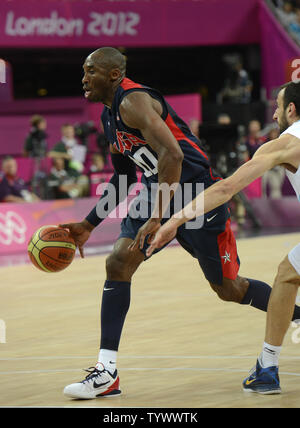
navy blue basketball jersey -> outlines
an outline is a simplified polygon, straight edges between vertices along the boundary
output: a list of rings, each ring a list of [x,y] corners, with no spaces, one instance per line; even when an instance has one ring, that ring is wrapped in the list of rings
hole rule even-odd
[[[139,130],[130,128],[123,123],[120,116],[119,107],[124,97],[134,91],[142,91],[146,92],[152,97],[161,103],[163,110],[161,117],[169,128],[178,142],[184,155],[184,159],[182,165],[181,183],[194,181],[198,179],[206,172],[211,171],[208,156],[200,146],[200,142],[185,123],[175,112],[160,93],[156,90],[136,83],[125,77],[116,91],[111,108],[105,107],[101,117],[105,134],[110,143],[122,154],[132,159],[144,173],[144,178],[149,182],[158,182],[157,169],[158,158],[156,153],[147,143]]]

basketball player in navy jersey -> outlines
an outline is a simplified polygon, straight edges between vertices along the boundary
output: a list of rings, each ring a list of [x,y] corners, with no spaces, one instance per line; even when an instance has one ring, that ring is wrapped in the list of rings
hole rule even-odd
[[[191,184],[190,200],[197,194],[197,184],[202,183],[205,189],[220,179],[213,174],[206,154],[200,147],[200,143],[187,126],[176,114],[158,91],[136,83],[125,77],[126,65],[124,56],[117,49],[106,47],[95,51],[86,58],[84,65],[83,87],[86,99],[92,102],[102,102],[105,106],[102,117],[105,134],[109,141],[114,173],[109,183],[115,187],[117,199],[114,206],[108,203],[108,195],[105,191],[97,205],[82,222],[60,225],[69,229],[83,258],[83,246],[88,239],[93,229],[101,223],[105,217],[98,214],[105,212],[107,216],[126,196],[121,197],[119,176],[126,176],[127,190],[136,180],[136,164],[144,171],[142,178],[144,188],[134,200],[133,208],[138,212],[140,207],[146,203],[149,207],[148,214],[132,215],[131,210],[121,225],[121,232],[112,252],[106,260],[106,268],[107,278],[104,285],[101,312],[101,338],[100,349],[97,365],[88,370],[89,373],[83,381],[66,386],[64,390],[65,395],[76,398],[94,398],[121,394],[116,364],[117,355],[122,329],[130,303],[130,290],[132,277],[139,266],[146,258],[146,251],[149,245],[146,239],[141,249],[135,240],[139,230],[152,236],[167,219],[164,215],[168,204],[171,216],[174,211],[174,194],[177,189],[187,183]],[[176,239],[193,257],[197,258],[207,280],[212,288],[222,300],[251,305],[266,312],[271,289],[268,285],[260,281],[243,278],[238,275],[239,265],[235,239],[230,227],[230,218],[228,206],[224,204],[205,215],[203,227],[196,229],[178,228]],[[173,188],[166,202],[159,188],[153,202],[149,196],[151,185],[164,183]],[[300,309],[295,307],[294,319],[300,318]]]

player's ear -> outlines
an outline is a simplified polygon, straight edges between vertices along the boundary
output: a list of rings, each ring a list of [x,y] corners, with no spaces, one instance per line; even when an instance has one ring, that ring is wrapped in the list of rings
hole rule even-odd
[[[287,110],[288,114],[293,115],[295,112],[296,114],[296,108],[295,104],[291,102],[292,103],[289,103]]]
[[[112,69],[110,72],[110,77],[111,81],[114,81],[112,82],[119,80],[121,76],[121,72],[117,67],[116,69]]]

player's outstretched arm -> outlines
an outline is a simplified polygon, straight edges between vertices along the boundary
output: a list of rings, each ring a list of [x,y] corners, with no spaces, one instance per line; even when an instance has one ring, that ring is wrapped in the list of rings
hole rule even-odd
[[[242,165],[233,175],[216,183],[204,191],[204,195],[200,194],[180,211],[176,213],[158,230],[147,251],[147,256],[150,256],[156,248],[160,248],[172,239],[176,234],[178,227],[190,220],[206,213],[229,201],[235,194],[239,192],[256,179],[263,175],[267,171],[277,165],[284,164],[290,164],[295,157],[295,151],[299,150],[298,156],[300,156],[300,147],[298,141],[298,146],[291,144],[291,136],[286,135],[278,139],[274,140],[262,146],[251,160]]]

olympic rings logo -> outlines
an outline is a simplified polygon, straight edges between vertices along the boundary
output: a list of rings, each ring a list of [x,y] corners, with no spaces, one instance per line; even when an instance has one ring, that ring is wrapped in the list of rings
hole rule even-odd
[[[24,221],[21,216],[16,213],[12,211],[8,211],[4,214],[0,213],[0,243],[7,246],[13,243],[22,244],[26,241],[26,235],[27,227]]]

